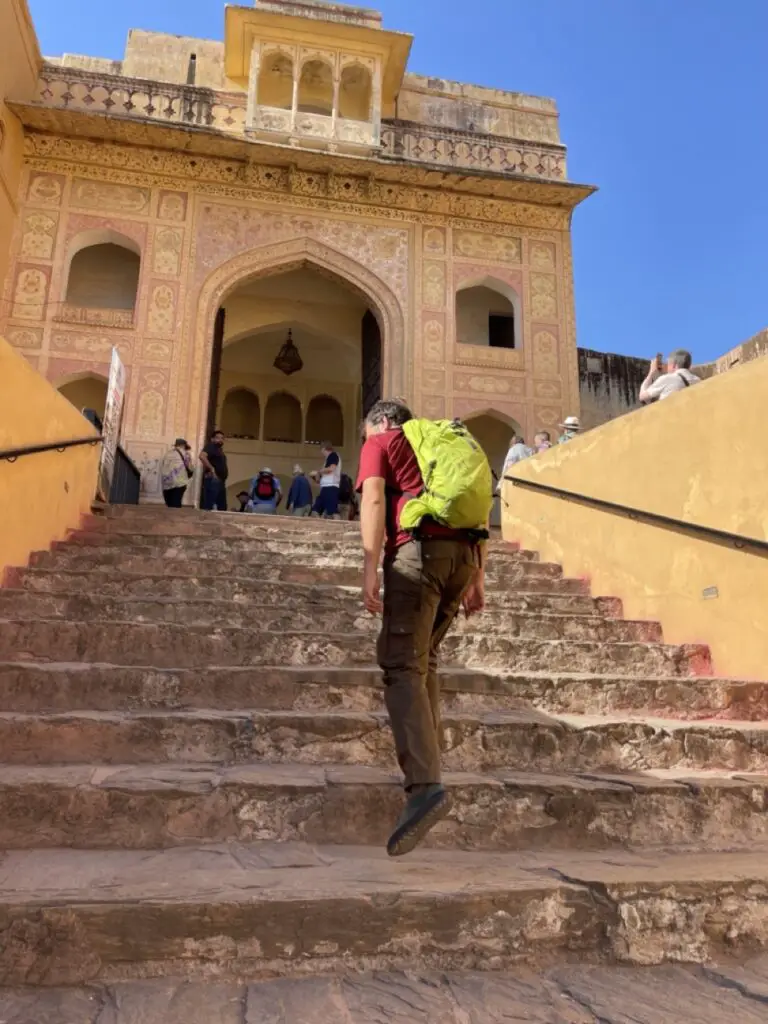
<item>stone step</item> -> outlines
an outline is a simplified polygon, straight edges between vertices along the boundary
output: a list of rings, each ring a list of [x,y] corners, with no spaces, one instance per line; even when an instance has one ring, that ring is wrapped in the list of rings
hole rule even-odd
[[[322,977],[298,977],[230,982],[177,979],[142,980],[80,987],[0,989],[0,1004],[10,1024],[260,1024],[434,1024],[631,1024],[766,1024],[765,1003],[768,986],[768,956],[756,956],[744,964],[670,965],[649,967],[561,965],[539,973],[522,966],[508,971],[426,971],[410,966],[407,971],[336,972]]]
[[[5,853],[0,881],[0,983],[7,985],[70,985],[164,976],[236,978],[365,969],[483,970],[571,961],[636,964],[694,961],[754,953],[768,941],[768,860],[762,847],[746,853],[591,853],[559,852],[505,854],[418,850],[402,864],[371,848],[261,843],[179,848],[157,851],[22,850]]]
[[[86,557],[111,557],[122,554],[152,556],[165,564],[186,560],[198,565],[214,562],[230,566],[235,563],[258,573],[262,567],[326,568],[333,571],[354,568],[361,573],[363,564],[362,548],[332,548],[326,545],[318,551],[308,550],[305,545],[289,547],[278,542],[211,540],[202,545],[196,540],[190,543],[168,538],[136,537],[135,543],[113,544],[111,539],[92,534],[88,543],[64,541],[53,544],[51,552],[45,553],[55,559],[65,556],[81,558]],[[534,558],[512,552],[490,556],[486,570],[487,577],[513,585],[528,577],[555,579],[562,578],[562,567],[553,563],[540,563]]]
[[[90,623],[55,619],[0,619],[0,661],[85,661],[95,663],[146,665],[158,668],[203,668],[207,666],[354,666],[375,664],[376,635],[373,631],[331,634],[321,630],[273,632],[220,625],[191,626],[166,623],[102,622],[95,630]],[[712,675],[709,649],[694,645],[669,645],[645,642],[606,642],[599,640],[545,640],[489,635],[483,632],[453,630],[440,645],[444,665],[504,672],[511,663],[521,672],[534,671],[613,673],[631,677]]]
[[[96,622],[171,623],[188,626],[208,626],[218,623],[261,631],[305,630],[312,631],[378,633],[382,620],[365,612],[359,597],[343,600],[316,602],[299,601],[296,594],[286,605],[264,606],[258,603],[240,603],[230,600],[207,601],[176,599],[107,598],[99,594],[72,596],[37,594],[22,590],[1,590],[0,595],[0,618],[49,619]],[[497,609],[476,615],[469,620],[459,614],[454,627],[457,631],[552,640],[571,639],[601,640],[607,642],[662,641],[660,624],[651,622],[607,619],[597,616],[520,612]]]
[[[380,672],[377,667],[249,667],[170,669],[82,663],[36,663],[0,662],[0,711],[39,712],[199,709],[231,711],[239,709],[379,711],[384,707]],[[504,711],[533,707],[546,713],[650,715],[683,719],[753,720],[768,719],[768,694],[763,684],[709,677],[629,678],[625,676],[560,673],[506,673],[494,675],[477,670],[444,669],[440,672],[442,708],[447,711]]]
[[[251,764],[225,767],[205,764],[164,763],[140,765],[0,766],[0,849],[30,849],[55,847],[149,849],[195,844],[259,840],[383,846],[403,804],[401,781],[385,769],[342,765]],[[768,840],[768,776],[688,772],[552,775],[500,769],[487,773],[448,772],[445,779],[454,803],[449,817],[432,831],[426,844],[435,849],[507,851],[561,849],[656,848],[675,843],[706,850],[744,848]]]
[[[267,588],[257,576],[178,576],[165,573],[159,574],[156,566],[152,575],[117,574],[88,570],[15,569],[7,574],[5,587],[54,594],[97,594],[101,597],[143,597],[157,599],[224,601],[286,607],[329,600],[360,604],[361,598],[359,571],[354,585],[337,585],[326,583],[306,584],[271,582]],[[506,609],[512,611],[577,615],[598,615],[611,618],[622,618],[621,601],[613,598],[594,598],[578,593],[536,593],[489,588],[487,592],[487,609]]]
[[[300,710],[218,711],[203,709],[191,711],[71,712],[38,715],[7,712],[0,714],[0,748],[5,764],[139,764],[181,761],[212,763],[341,764],[390,768],[394,765],[393,743],[386,715],[382,712]],[[443,715],[444,748],[443,763],[446,771],[483,771],[504,768],[517,771],[566,772],[648,771],[653,769],[716,770],[735,772],[763,772],[768,770],[768,723],[633,719],[626,716],[596,716],[546,715],[531,708],[505,711],[449,711]]]
[[[204,551],[214,553],[267,553],[299,559],[334,556],[362,559],[362,544],[359,534],[337,538],[320,531],[316,536],[306,537],[302,534],[277,530],[271,533],[255,533],[235,531],[213,535],[204,534],[192,535],[170,531],[161,533],[141,530],[89,530],[71,531],[66,540],[54,542],[54,549],[66,548],[71,545],[102,548],[131,547],[141,546],[164,550],[170,547],[198,556],[201,538],[205,540]],[[537,552],[521,549],[516,545],[505,543],[492,543],[489,560],[537,562],[540,558]]]
[[[38,552],[31,555],[30,566],[55,570],[93,570],[116,574],[151,575],[161,568],[171,575],[231,577],[236,569],[238,576],[249,575],[266,584],[277,581],[312,584],[333,582],[337,585],[359,586],[361,581],[361,565],[344,566],[308,564],[279,564],[273,556],[263,556],[261,560],[223,557],[177,558],[162,558],[155,552],[138,549],[108,549],[98,550],[73,547],[53,552]],[[489,565],[487,579],[490,588],[502,587],[531,592],[589,594],[586,580],[563,578],[561,567],[549,564],[518,562],[511,572]]]

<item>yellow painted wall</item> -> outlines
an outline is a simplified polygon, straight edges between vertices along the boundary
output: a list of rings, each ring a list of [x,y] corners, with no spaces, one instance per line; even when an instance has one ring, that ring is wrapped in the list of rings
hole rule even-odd
[[[0,33],[0,282],[4,279],[7,270],[10,245],[18,210],[17,196],[22,167],[23,151],[23,130],[19,121],[6,105],[6,99],[21,100],[32,98],[37,82],[37,74],[41,59],[34,30],[25,0],[4,0],[2,26]]]
[[[69,529],[76,528],[82,515],[88,511],[95,492],[100,445],[90,445],[59,452],[46,452],[22,457],[12,463],[0,460],[0,508],[2,512],[2,529],[0,533],[0,574],[7,567],[25,565],[31,552],[48,548],[53,541],[64,537]],[[4,340],[0,337],[0,376],[3,398],[0,408],[0,450],[54,441],[98,435],[91,424]]]
[[[768,448],[765,443],[765,397],[768,393],[768,357],[677,394],[653,406],[614,420],[568,443],[513,467],[514,476],[761,540],[768,540]],[[716,673],[768,679],[768,557],[632,520],[505,484],[504,536],[539,551],[544,559],[562,563],[567,576],[588,576],[595,595],[614,595],[623,598],[626,616],[661,620],[667,642],[709,642]],[[717,588],[717,597],[704,596],[709,588]]]

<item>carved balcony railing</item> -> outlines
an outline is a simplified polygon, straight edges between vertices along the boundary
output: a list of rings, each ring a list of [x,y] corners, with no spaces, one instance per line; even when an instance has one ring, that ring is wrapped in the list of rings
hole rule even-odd
[[[246,99],[244,94],[220,92],[201,87],[127,78],[49,64],[44,64],[38,82],[38,102],[51,108],[143,119],[159,123],[188,125],[240,134],[244,132]]]
[[[382,155],[406,161],[459,169],[485,170],[493,173],[566,180],[566,147],[553,144],[526,141],[407,122],[389,121],[382,126]]]
[[[364,147],[387,159],[452,169],[483,171],[513,177],[522,176],[560,181],[566,180],[566,150],[561,145],[507,138],[405,121],[384,121],[379,142],[373,124],[337,118],[335,124],[328,116],[298,112],[294,119],[290,110],[259,106],[254,110],[251,128],[262,140],[274,136],[292,136],[299,145],[326,149],[339,142],[339,149]],[[246,93],[227,93],[199,87],[156,82],[45,64],[40,73],[37,104],[49,108],[111,115],[171,125],[192,126],[242,137],[246,136]]]

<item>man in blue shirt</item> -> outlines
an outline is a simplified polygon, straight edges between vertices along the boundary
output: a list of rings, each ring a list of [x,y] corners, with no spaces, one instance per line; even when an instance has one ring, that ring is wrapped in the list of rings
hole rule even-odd
[[[311,486],[301,466],[295,465],[293,471],[294,475],[288,495],[286,510],[295,517],[304,517],[309,516],[312,506],[312,491]]]

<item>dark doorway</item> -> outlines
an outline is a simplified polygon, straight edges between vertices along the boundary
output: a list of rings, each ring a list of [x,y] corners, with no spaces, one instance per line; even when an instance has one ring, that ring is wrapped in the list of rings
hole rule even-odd
[[[225,323],[225,310],[222,306],[216,314],[213,337],[208,409],[207,413],[205,443],[209,440],[217,426],[216,419],[223,347]]]
[[[364,418],[374,404],[381,399],[381,377],[382,373],[381,358],[381,334],[378,321],[369,309],[363,317],[361,335],[362,343],[361,347],[362,353],[362,413]]]

